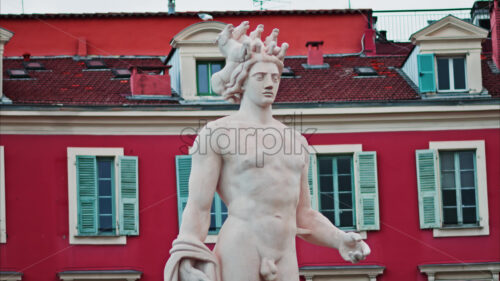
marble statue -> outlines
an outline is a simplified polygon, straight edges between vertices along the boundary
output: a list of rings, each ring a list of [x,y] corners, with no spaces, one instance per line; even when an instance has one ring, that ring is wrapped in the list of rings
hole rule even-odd
[[[355,263],[363,259],[370,253],[370,249],[357,233],[347,233],[337,228],[319,212],[311,209],[308,179],[309,158],[306,139],[301,135],[272,117],[272,105],[277,93],[285,55],[288,44],[277,45],[278,28],[262,41],[263,24],[248,35],[249,23],[244,22],[238,26],[227,25],[217,38],[216,42],[226,59],[226,66],[212,77],[213,89],[231,102],[240,103],[239,110],[234,114],[208,123],[199,133],[190,152],[192,156],[192,167],[189,183],[189,198],[183,214],[179,235],[173,243],[170,258],[165,267],[165,281],[284,281],[299,280],[295,241],[296,236],[315,244],[338,249],[345,260]],[[215,248],[211,252],[204,243],[210,224],[210,208],[216,191],[228,208],[228,217],[220,230]]]

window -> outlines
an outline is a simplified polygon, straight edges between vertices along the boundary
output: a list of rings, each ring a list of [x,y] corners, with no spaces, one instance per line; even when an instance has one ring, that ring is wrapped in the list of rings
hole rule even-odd
[[[335,225],[344,229],[355,229],[355,221],[354,194],[353,190],[354,184],[352,155],[317,155],[318,174],[319,178],[318,184],[319,188],[319,210]]]
[[[182,214],[187,202],[188,196],[189,178],[191,170],[191,155],[178,155],[176,158],[176,167],[177,189],[178,213],[179,229],[182,221]],[[213,200],[210,212],[211,221],[209,229],[209,236],[205,242],[210,243],[215,242],[215,239],[228,214],[227,208],[216,192]]]
[[[17,281],[22,280],[23,274],[22,272],[10,271],[0,271],[0,281]]]
[[[468,90],[466,68],[466,61],[465,56],[448,57],[440,56],[435,57],[434,54],[418,54],[417,58],[419,77],[419,86],[420,92],[435,92],[436,90],[443,93],[450,92],[464,92]]]
[[[457,91],[465,91],[466,89],[465,61],[465,57],[437,57],[436,59],[437,71],[438,91],[443,92],[448,91],[452,92]]]
[[[428,150],[416,150],[420,224],[423,229],[430,228],[434,229],[434,237],[449,236],[460,236],[489,235],[485,158],[484,141],[459,141],[455,142],[431,142]]]
[[[4,150],[4,146],[0,146],[0,243],[6,243],[6,210],[5,189],[5,171]]]
[[[197,85],[197,92],[199,96],[212,96],[217,94],[213,92],[211,82],[211,78],[213,74],[221,70],[224,66],[224,61],[196,61]]]
[[[378,195],[376,152],[362,152],[362,145],[318,145],[311,147],[310,155],[309,180],[312,207],[317,209],[335,225],[344,230],[350,230],[363,231],[380,229],[379,222]]]
[[[70,244],[126,244],[126,235],[139,235],[138,196],[138,158],[134,156],[123,156],[123,148],[68,148],[68,167],[69,195]]]

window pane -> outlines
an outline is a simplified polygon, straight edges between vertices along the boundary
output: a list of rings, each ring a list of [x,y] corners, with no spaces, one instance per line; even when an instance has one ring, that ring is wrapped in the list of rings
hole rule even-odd
[[[442,171],[445,170],[454,170],[454,153],[452,152],[440,152],[439,154],[440,162],[440,166]]]
[[[441,90],[449,90],[450,88],[449,73],[449,63],[447,58],[438,58],[437,60],[438,80],[438,89]]]
[[[319,168],[319,173],[322,174],[333,174],[332,167],[332,159],[330,158],[320,158],[318,162]]]
[[[333,177],[331,176],[320,176],[320,192],[333,192]]]
[[[334,211],[322,211],[322,214],[329,219],[332,223],[333,224],[335,224],[335,216]]]
[[[211,66],[211,71],[212,75],[217,72],[221,70],[222,68],[222,64],[218,63],[212,63]]]
[[[105,216],[99,216],[99,231],[105,232],[108,231],[112,231],[113,229],[112,216],[108,215],[103,215]]]
[[[459,153],[460,169],[464,170],[465,169],[474,169],[474,161],[473,163],[474,157],[474,152],[472,151],[463,151]]]
[[[107,198],[99,198],[99,214],[112,214],[112,210],[111,212],[112,206],[112,201],[110,197],[105,197]]]
[[[198,88],[198,92],[201,93],[209,93],[209,84],[208,65],[206,64],[198,64],[197,67]]]
[[[209,231],[213,231],[217,230],[216,221],[216,219],[215,214],[212,213],[210,217],[210,224]]]
[[[352,182],[352,178],[351,175],[344,175],[338,177],[339,191],[351,191]]]
[[[462,204],[465,206],[475,206],[476,202],[475,195],[475,189],[467,189],[461,191],[462,200]]]
[[[443,211],[443,216],[444,224],[456,224],[458,223],[457,216],[457,209],[455,208],[444,208]]]
[[[342,209],[352,209],[352,193],[343,193],[339,194],[339,208]]]
[[[455,174],[452,170],[451,172],[442,172],[441,174],[442,188],[444,189],[455,188]]]
[[[463,213],[463,223],[466,224],[477,223],[476,212],[476,208],[474,207],[464,207],[462,211]]]
[[[98,169],[98,177],[101,178],[111,178],[111,165],[112,161],[109,159],[99,159],[98,157],[97,161]]]
[[[99,196],[111,196],[111,180],[99,180]]]
[[[353,221],[353,212],[351,211],[342,211],[340,214],[340,226],[343,227],[350,227],[354,226]]]
[[[474,178],[474,171],[462,171],[461,174],[461,187],[475,187]]]
[[[351,159],[349,158],[339,158],[337,161],[338,174],[350,174],[351,172]]]
[[[443,200],[443,205],[446,206],[456,206],[456,199],[457,201],[456,194],[456,190],[454,189],[448,190],[442,190]]]
[[[321,209],[323,210],[334,209],[334,199],[332,195],[332,194],[325,193],[321,193],[320,198],[321,202]]]
[[[465,89],[465,59],[463,58],[454,58],[453,61],[454,81],[454,88],[457,89]]]

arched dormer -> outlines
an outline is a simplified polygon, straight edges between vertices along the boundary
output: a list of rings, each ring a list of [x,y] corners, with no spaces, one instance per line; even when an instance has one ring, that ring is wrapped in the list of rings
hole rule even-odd
[[[193,24],[187,27],[174,36],[170,44],[174,48],[173,53],[169,58],[168,64],[173,65],[170,70],[170,74],[172,81],[172,88],[178,93],[187,101],[197,101],[222,100],[221,97],[212,92],[210,82],[211,73],[224,66],[224,58],[215,43],[216,36],[223,30],[226,25],[225,23],[214,21],[208,21]]]

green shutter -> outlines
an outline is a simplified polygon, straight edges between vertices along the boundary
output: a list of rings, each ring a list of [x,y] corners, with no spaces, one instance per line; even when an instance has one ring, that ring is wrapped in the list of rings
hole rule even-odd
[[[434,60],[434,54],[417,54],[417,59],[419,78],[419,89],[421,93],[430,92],[436,92],[436,86]]]
[[[317,210],[317,201],[315,195],[314,189],[316,188],[314,183],[318,182],[314,179],[316,173],[314,173],[315,169],[317,169],[316,162],[316,154],[311,153],[310,155],[309,153],[309,159],[308,178],[308,182],[310,194],[311,202],[311,206],[312,208]]]
[[[77,189],[78,225],[78,231],[79,235],[97,235],[97,165],[95,156],[76,156],[76,167]]]
[[[180,227],[182,219],[182,214],[187,202],[188,196],[189,179],[191,170],[191,164],[192,160],[190,155],[176,155],[176,168],[177,190],[178,216],[179,226]]]
[[[355,155],[355,159],[357,171],[357,178],[356,176],[357,184],[356,192],[357,206],[357,230],[380,230],[379,216],[378,193],[377,167],[376,152],[357,152]]]
[[[119,188],[119,204],[120,208],[119,219],[119,225],[120,235],[139,235],[139,222],[138,189],[138,156],[121,156],[118,158],[119,172],[118,178]]]
[[[417,183],[418,183],[419,214],[420,218],[420,228],[424,229],[429,228],[440,227],[441,224],[440,219],[438,192],[437,155],[435,150],[416,150]]]

